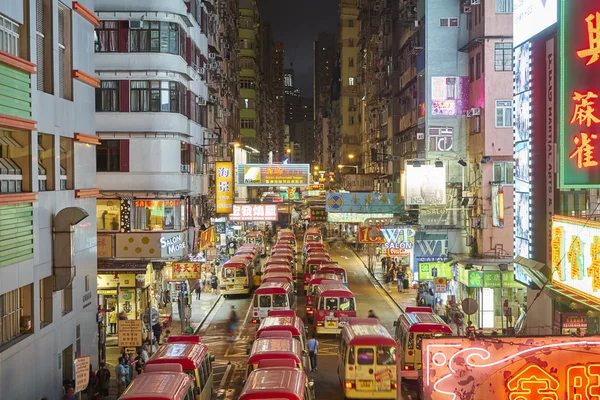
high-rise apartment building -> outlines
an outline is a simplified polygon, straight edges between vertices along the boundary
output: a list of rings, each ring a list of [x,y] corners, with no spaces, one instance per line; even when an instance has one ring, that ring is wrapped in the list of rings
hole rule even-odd
[[[272,92],[276,103],[277,117],[277,141],[275,146],[276,153],[273,159],[278,160],[284,153],[284,145],[283,140],[284,136],[285,116],[285,101],[284,78],[284,44],[280,42],[273,43],[272,64],[272,78],[271,76]]]
[[[97,189],[95,170],[96,148],[100,141],[96,134],[94,115],[94,89],[100,85],[94,70],[93,43],[80,38],[92,38],[98,20],[94,14],[94,1],[73,2],[2,0],[0,7],[0,121],[0,400],[61,398],[63,379],[74,379],[73,362],[76,357],[90,356],[96,368],[98,349],[96,315],[96,206]]]
[[[327,151],[328,144],[324,142],[327,138],[328,127],[325,121],[328,117],[328,109],[331,90],[331,86],[337,49],[337,42],[336,35],[324,32],[320,32],[317,40],[313,42],[313,79],[314,123],[315,121],[314,159],[316,163],[324,165],[324,155]]]
[[[341,15],[339,40],[340,44],[341,97],[340,102],[340,125],[342,141],[341,146],[341,164],[361,164],[360,155],[362,150],[358,103],[360,99],[360,93],[358,84],[359,30],[358,16],[359,12],[357,0],[340,0]]]

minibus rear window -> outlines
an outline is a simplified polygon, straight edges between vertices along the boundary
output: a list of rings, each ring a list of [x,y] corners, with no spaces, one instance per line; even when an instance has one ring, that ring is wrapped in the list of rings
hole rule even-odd
[[[358,365],[372,365],[374,361],[374,352],[372,348],[358,348],[357,355]]]

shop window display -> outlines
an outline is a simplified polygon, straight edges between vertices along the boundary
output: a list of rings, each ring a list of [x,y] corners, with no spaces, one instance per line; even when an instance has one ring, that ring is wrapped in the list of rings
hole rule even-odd
[[[185,226],[185,201],[177,199],[137,199],[132,202],[131,221],[133,231],[167,231],[171,230],[180,231]]]

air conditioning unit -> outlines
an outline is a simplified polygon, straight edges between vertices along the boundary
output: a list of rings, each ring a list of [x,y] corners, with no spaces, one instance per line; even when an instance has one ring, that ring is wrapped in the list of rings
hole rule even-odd
[[[391,139],[389,139],[385,141],[385,145],[389,146],[393,145],[393,140]]]
[[[377,4],[376,6],[373,7],[373,9],[375,12],[379,12],[380,8]]]
[[[211,69],[215,69],[215,70],[219,68],[219,64],[218,62],[215,62],[211,63]]]
[[[424,25],[423,21],[421,20],[415,20],[414,23],[414,27],[417,29],[419,29],[423,27]]]
[[[387,188],[391,188],[393,184],[390,182],[386,183],[385,182],[385,187]]]
[[[189,173],[190,171],[190,165],[181,165],[181,173]]]
[[[465,5],[467,4],[463,5],[463,12],[464,14],[468,14],[472,13],[472,7],[469,5]]]
[[[416,46],[412,48],[410,52],[415,55],[417,55],[421,53],[424,49],[422,46]]]
[[[229,43],[225,43],[224,46],[225,49],[230,49],[230,44]]]
[[[467,110],[466,115],[467,118],[469,118],[473,117],[473,113],[472,108],[471,110]]]
[[[212,94],[210,97],[210,101],[212,102],[216,102],[218,100],[218,96],[216,94]]]
[[[481,0],[470,0],[471,5],[479,5],[481,4]]]
[[[424,132],[417,132],[416,137],[417,140],[424,140],[425,136]]]
[[[481,113],[481,108],[472,108],[471,111],[473,116],[479,116]]]
[[[203,67],[198,67],[197,69],[197,73],[203,75],[205,72],[205,68]]]
[[[199,96],[196,101],[198,105],[206,105],[206,99],[201,96]]]
[[[132,29],[141,29],[143,25],[143,23],[144,22],[135,20],[137,21],[131,20],[133,21],[129,21],[129,28]]]

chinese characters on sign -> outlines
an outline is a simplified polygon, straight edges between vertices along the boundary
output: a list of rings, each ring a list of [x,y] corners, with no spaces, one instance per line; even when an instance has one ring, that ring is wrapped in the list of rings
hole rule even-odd
[[[600,187],[600,156],[598,152],[600,125],[600,119],[596,107],[600,92],[600,82],[597,78],[597,63],[600,58],[600,13],[596,2],[561,0],[560,13],[564,17],[560,25],[560,57],[563,67],[560,74],[561,104],[560,110],[562,117],[559,132],[560,141],[559,148],[563,150],[560,155],[560,187],[564,189],[571,188],[587,188]]]
[[[252,221],[256,222],[265,221],[277,221],[278,217],[277,204],[235,204],[233,207],[233,212],[229,216],[229,221]]]
[[[142,320],[119,320],[118,323],[118,347],[138,347],[142,345]]]
[[[311,208],[311,222],[316,223],[322,223],[327,222],[327,212],[322,208],[319,209]]]
[[[554,268],[553,283],[563,284],[584,294],[600,300],[600,223],[592,221],[569,219],[571,218],[555,216],[553,222],[553,239],[551,244],[552,252],[552,263]]]
[[[594,399],[600,380],[598,373],[600,352],[600,341],[581,338],[558,336],[559,337],[512,338],[508,341],[476,340],[456,338],[432,339],[424,339],[422,343],[423,379],[424,398],[435,400],[445,400],[460,396],[474,400],[487,399],[512,399],[545,400],[572,399],[589,400]]]
[[[201,267],[200,263],[188,262],[183,262],[179,263],[172,263],[171,268],[170,275],[168,269],[166,270],[165,277],[167,281],[177,282],[181,282],[190,279],[199,279],[201,275]]]
[[[240,186],[251,186],[255,187],[266,186],[274,186],[293,187],[306,186],[310,184],[310,164],[239,164],[237,167],[237,184]]]
[[[233,164],[230,162],[216,162],[216,213],[229,213],[232,211],[233,199]]]
[[[89,383],[90,360],[90,356],[86,356],[84,357],[76,358],[74,361],[75,387],[75,393],[83,392],[87,387]]]

